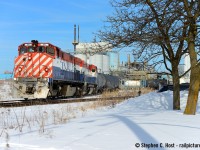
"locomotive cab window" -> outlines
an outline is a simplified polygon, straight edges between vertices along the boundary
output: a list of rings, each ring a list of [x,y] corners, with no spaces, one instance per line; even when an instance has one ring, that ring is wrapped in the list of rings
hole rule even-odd
[[[28,47],[28,52],[34,52],[34,48],[32,47]]]
[[[45,47],[41,46],[39,46],[38,48],[37,46],[37,51],[43,53],[41,52],[45,52]]]
[[[19,51],[19,55],[23,54],[27,52],[27,48],[25,47],[21,47]]]
[[[56,50],[57,54],[56,54],[59,59],[59,49],[57,47]]]
[[[53,56],[55,55],[54,49],[50,47],[47,47],[47,53]]]
[[[62,59],[64,59],[64,53],[62,53]]]

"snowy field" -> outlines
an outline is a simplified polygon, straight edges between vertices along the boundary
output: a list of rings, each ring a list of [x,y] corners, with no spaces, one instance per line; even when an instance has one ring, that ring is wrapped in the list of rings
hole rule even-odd
[[[181,111],[172,111],[172,94],[171,90],[166,92],[160,93],[153,92],[134,98],[129,99],[126,101],[113,107],[94,108],[93,103],[65,104],[17,108],[12,108],[8,109],[0,108],[0,150],[123,150],[152,149],[157,150],[174,149],[172,150],[184,149],[191,150],[196,149],[200,149],[200,105],[198,105],[197,115],[194,116],[182,115],[186,104],[187,96],[187,91],[181,91]],[[89,109],[84,109],[86,105]]]

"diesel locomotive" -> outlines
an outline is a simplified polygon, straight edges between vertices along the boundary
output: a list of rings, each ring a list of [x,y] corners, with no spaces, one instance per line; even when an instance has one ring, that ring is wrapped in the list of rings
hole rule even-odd
[[[18,55],[15,59],[14,64],[14,92],[14,97],[18,97],[28,99],[34,99],[52,97],[62,96],[66,97],[71,96],[80,96],[88,94],[94,94],[108,87],[113,89],[119,87],[119,79],[113,76],[107,75],[98,74],[96,66],[92,64],[88,64],[79,58],[72,55],[63,51],[58,47],[50,43],[41,43],[36,40],[33,40],[29,43],[24,43],[18,46]],[[112,81],[107,81],[107,79],[112,79]],[[104,83],[104,85],[101,84]]]

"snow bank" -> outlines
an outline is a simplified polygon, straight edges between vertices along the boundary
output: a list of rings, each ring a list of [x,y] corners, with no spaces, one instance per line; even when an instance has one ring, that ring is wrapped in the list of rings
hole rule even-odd
[[[134,112],[141,111],[147,111],[145,112],[152,111],[162,111],[173,110],[173,92],[171,91],[164,91],[166,92],[159,93],[155,92],[151,92],[147,94],[142,95],[138,97],[132,98],[118,105],[117,109],[122,110],[130,110]],[[186,106],[188,94],[188,91],[181,91],[180,94],[180,98],[181,112],[183,112]],[[200,113],[200,105],[198,102],[197,107],[197,113]],[[200,96],[199,99],[198,101],[200,101]]]

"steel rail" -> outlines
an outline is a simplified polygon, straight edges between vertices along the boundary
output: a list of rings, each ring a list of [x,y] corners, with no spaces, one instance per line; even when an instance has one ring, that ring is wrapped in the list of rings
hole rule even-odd
[[[117,100],[121,101],[132,97],[134,96],[118,96],[116,97],[98,97],[92,98],[94,97],[84,98],[77,98],[61,99],[38,99],[22,100],[12,100],[0,101],[0,108],[3,107],[3,108],[14,107],[22,107],[26,106],[43,105],[53,104],[70,103],[84,102],[99,101],[104,101]]]

